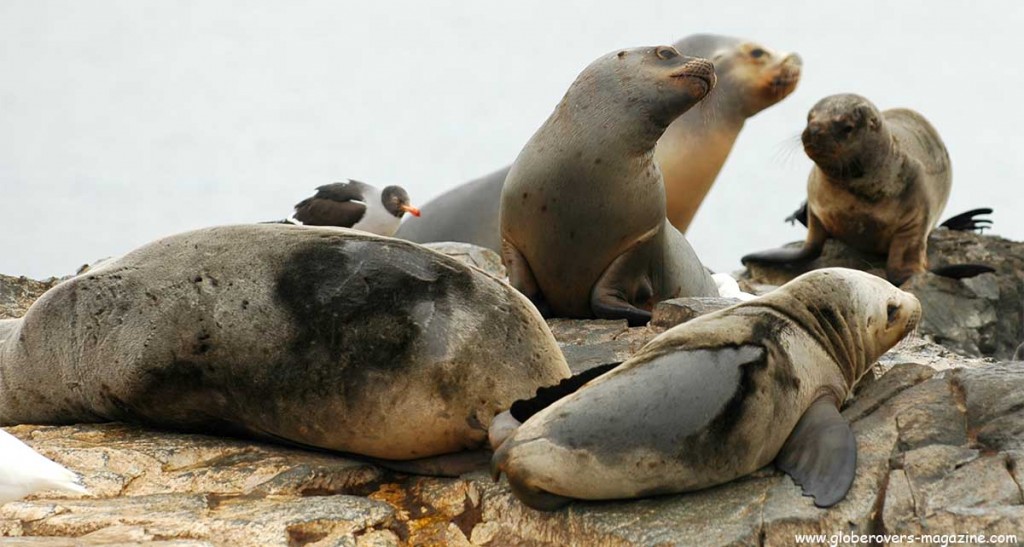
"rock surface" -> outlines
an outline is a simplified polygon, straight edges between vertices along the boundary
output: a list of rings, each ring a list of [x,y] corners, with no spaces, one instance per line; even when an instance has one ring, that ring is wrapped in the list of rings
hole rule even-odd
[[[122,424],[87,424],[62,427],[23,425],[6,429],[43,453],[81,474],[92,496],[64,496],[48,493],[0,506],[0,535],[11,545],[333,545],[358,546],[418,545],[793,545],[795,534],[834,534],[929,533],[1020,534],[1024,527],[1024,496],[1020,487],[1024,468],[1024,364],[967,358],[923,338],[912,338],[886,354],[842,411],[853,424],[859,448],[858,475],[846,500],[827,510],[817,509],[789,479],[769,467],[740,480],[701,492],[625,502],[575,503],[558,512],[542,513],[527,508],[512,496],[505,481],[494,483],[484,470],[456,478],[411,477],[348,458],[241,440],[153,431]],[[627,358],[662,330],[655,327],[628,328],[624,321],[551,320],[550,325],[574,371]],[[0,304],[0,313],[18,316],[46,285],[0,277],[18,288],[0,287],[0,291],[21,291],[20,304]]]
[[[29,307],[39,296],[58,282],[58,278],[53,278],[43,281],[38,281],[23,277],[16,277],[0,275],[0,319],[18,318],[25,314]]]
[[[926,273],[908,280],[902,288],[915,294],[921,301],[924,312],[919,331],[936,342],[969,356],[1009,359],[1024,338],[1024,243],[1011,241],[1000,237],[939,229],[930,234],[928,250],[930,268],[961,264],[981,264],[995,268],[995,272],[961,280],[956,280]],[[835,240],[828,240],[821,257],[805,265],[780,268],[751,264],[741,278],[741,288],[750,292],[761,293],[811,269],[834,266],[862,269],[884,277],[885,258],[859,252]]]

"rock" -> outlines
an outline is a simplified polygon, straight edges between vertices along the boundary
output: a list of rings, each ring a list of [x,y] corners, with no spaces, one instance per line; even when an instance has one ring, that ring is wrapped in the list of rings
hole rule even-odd
[[[920,332],[931,337],[936,341],[966,355],[978,357],[985,356],[1008,360],[1024,338],[1024,243],[966,232],[937,229],[930,234],[928,246],[929,264],[932,269],[959,264],[981,264],[994,268],[996,272],[962,280],[944,278],[928,273],[913,277],[903,287],[918,296],[924,310]],[[834,240],[827,240],[821,257],[805,265],[782,267],[751,264],[741,278],[741,286],[746,290],[763,285],[780,285],[811,269],[834,266],[861,269],[884,277],[885,257],[862,253]]]
[[[5,544],[32,545],[289,545],[374,547],[400,545],[792,545],[795,534],[965,533],[980,534],[1019,534],[1024,527],[1024,502],[1019,485],[1024,476],[1024,364],[967,358],[923,338],[912,338],[887,353],[842,409],[854,430],[858,446],[857,476],[846,500],[827,510],[816,508],[793,481],[770,466],[744,478],[705,491],[633,501],[577,502],[560,511],[546,513],[530,510],[513,497],[505,480],[495,483],[484,470],[455,478],[412,477],[398,474],[340,455],[312,452],[242,440],[154,431],[123,424],[88,424],[60,427],[21,425],[8,430],[49,457],[81,474],[92,496],[48,494],[0,506],[0,532]],[[624,321],[557,320],[548,322],[574,370],[624,360],[659,333],[657,326],[629,328]],[[16,315],[15,304],[0,304],[0,311]],[[42,285],[23,285],[39,293]]]
[[[33,302],[47,290],[60,281],[56,277],[43,281],[38,281],[24,277],[16,277],[0,275],[0,319],[17,318],[22,316]]]
[[[740,303],[739,299],[735,298],[715,297],[687,297],[671,299],[660,302],[655,305],[652,315],[651,325],[661,329],[667,329],[686,322],[696,317]]]
[[[968,430],[981,446],[994,450],[1024,450],[1024,363],[1015,362],[993,364],[987,367],[953,371],[951,380],[965,409]]]
[[[600,365],[625,361],[659,333],[650,327],[638,327],[630,328],[625,320],[595,320],[549,319],[548,323],[561,349],[572,372],[577,373]]]
[[[999,350],[997,309],[1000,297],[998,279],[995,274],[984,274],[973,278],[958,280],[941,277],[928,272],[911,278],[901,287],[917,296],[922,306],[922,330],[932,335],[936,342],[965,355],[994,355]],[[955,309],[956,313],[948,312]]]
[[[435,242],[423,244],[426,248],[445,254],[466,264],[477,268],[499,279],[507,279],[507,273],[499,255],[490,249],[460,242]]]

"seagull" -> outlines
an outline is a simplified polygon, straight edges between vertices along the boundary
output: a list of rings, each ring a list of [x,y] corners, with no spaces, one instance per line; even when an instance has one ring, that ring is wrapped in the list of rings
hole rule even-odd
[[[30,494],[45,490],[57,490],[85,494],[89,493],[80,483],[79,477],[73,472],[43,456],[15,437],[0,429],[0,505],[12,501],[18,500]]]
[[[390,237],[396,232],[405,213],[420,217],[420,210],[410,205],[408,193],[401,186],[388,186],[382,189],[350,178],[347,182],[338,182],[317,187],[315,195],[302,201],[295,205],[295,213],[290,220],[298,224],[317,226],[337,226],[355,229]]]

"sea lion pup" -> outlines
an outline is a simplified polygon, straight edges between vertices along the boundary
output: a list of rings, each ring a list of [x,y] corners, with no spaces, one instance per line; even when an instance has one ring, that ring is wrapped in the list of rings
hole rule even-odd
[[[658,336],[627,361],[529,418],[499,447],[492,461],[492,474],[506,473],[513,493],[530,507],[550,511],[574,499],[595,500],[630,498],[698,490],[731,481],[772,463],[791,476],[820,508],[843,500],[856,472],[856,443],[851,429],[838,410],[856,383],[880,356],[915,328],[922,309],[916,298],[880,278],[855,270],[832,268],[806,273],[767,295],[689,321]]]
[[[522,295],[498,280],[446,256],[411,243],[347,229],[262,224],[203,229],[161,239],[60,284],[43,295],[21,319],[0,323],[0,425],[24,423],[55,424],[117,420],[193,432],[238,434],[389,460],[416,460],[400,468],[446,471],[425,458],[484,447],[491,418],[517,400],[570,374],[559,347],[539,314]]]
[[[682,56],[669,45],[621,50],[601,57],[583,70],[549,118],[527,143],[510,170],[504,185],[501,204],[502,257],[509,271],[509,280],[547,314],[568,317],[626,318],[630,325],[645,324],[650,318],[650,309],[657,301],[680,296],[717,296],[716,285],[683,236],[665,220],[664,187],[652,153],[657,140],[672,121],[703,98],[715,84],[714,66],[706,60]]]
[[[709,59],[714,63],[718,81],[713,91],[696,107],[686,112],[672,123],[661,138],[655,151],[655,158],[662,172],[666,192],[668,220],[684,234],[715,181],[747,119],[784,99],[795,90],[801,75],[802,59],[795,53],[777,52],[763,45],[738,38],[707,34],[696,34],[675,42],[674,47],[685,54]]]
[[[777,264],[809,261],[819,256],[827,238],[834,237],[861,251],[887,255],[887,278],[898,286],[913,275],[927,270],[927,236],[938,222],[949,195],[952,173],[948,153],[937,132],[923,116],[909,109],[892,109],[881,112],[867,99],[851,93],[825,97],[811,109],[802,138],[805,151],[815,164],[807,182],[807,217],[808,231],[804,245],[799,248],[782,248],[750,254],[742,258],[742,263],[756,262]]]
[[[783,99],[795,89],[800,76],[801,61],[796,54],[779,53],[753,42],[724,36],[697,34],[682,39],[674,45],[682,54],[712,59],[719,81],[708,98],[673,122],[659,142],[655,158],[662,170],[667,193],[669,218],[683,233],[715,179],[746,119]],[[461,185],[428,202],[422,209],[426,214],[421,218],[411,218],[402,223],[395,236],[416,242],[455,241],[466,242],[500,251],[499,215],[501,191],[510,168],[505,168]]]

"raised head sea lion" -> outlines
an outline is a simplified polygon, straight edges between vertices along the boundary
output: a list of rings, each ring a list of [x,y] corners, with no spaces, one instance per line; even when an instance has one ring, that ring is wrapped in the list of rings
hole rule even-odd
[[[666,192],[668,220],[684,234],[702,202],[716,179],[747,119],[782,100],[795,90],[800,78],[802,62],[798,54],[778,52],[758,43],[738,38],[707,34],[699,34],[687,37],[675,43],[674,47],[685,54],[709,59],[714,63],[718,81],[714,90],[696,107],[686,112],[672,123],[658,142],[654,157],[662,171]]]
[[[633,325],[646,323],[655,302],[679,296],[717,296],[716,285],[681,233],[670,225],[664,216],[665,197],[660,173],[653,159],[653,148],[666,127],[677,117],[702,99],[715,85],[714,65],[705,60],[682,56],[671,46],[624,49],[597,59],[578,76],[555,111],[528,142],[512,166],[504,185],[501,204],[502,255],[509,272],[510,282],[550,315],[572,317],[625,318]]]
[[[772,462],[795,479],[820,507],[830,506],[843,498],[852,483],[856,467],[856,444],[852,430],[837,410],[876,359],[914,329],[922,311],[916,298],[882,279],[860,271],[832,268],[807,273],[765,296],[691,320],[659,335],[630,359],[531,416],[501,444],[492,461],[492,472],[506,474],[513,493],[531,508],[553,510],[574,499],[595,500],[633,498],[703,489],[744,476]]]
[[[164,238],[55,286],[36,301],[23,318],[0,322],[0,424],[53,424],[117,420],[197,432],[241,434],[388,460],[411,460],[483,447],[491,418],[517,400],[570,374],[555,339],[534,307],[511,287],[456,260],[411,243],[346,229],[267,224],[204,229]]]
[[[781,100],[794,90],[799,79],[801,62],[796,54],[781,53],[751,41],[722,36],[702,34],[686,37],[675,44],[676,49],[686,55],[712,59],[719,81],[707,99],[672,123],[659,142],[655,158],[662,170],[667,193],[669,219],[683,232],[714,181],[746,119]],[[423,206],[424,217],[406,219],[395,236],[416,242],[455,241],[471,243],[498,251],[500,247],[499,215],[501,191],[509,171],[508,167],[453,188]]]
[[[742,262],[777,263],[805,262],[819,256],[827,238],[836,238],[861,251],[887,255],[887,278],[898,285],[911,276],[927,270],[926,239],[939,220],[950,193],[952,171],[948,153],[938,133],[923,116],[909,109],[892,109],[881,112],[866,98],[851,94],[842,94],[824,98],[811,109],[802,138],[805,151],[815,164],[808,179],[807,223],[808,231],[803,247],[771,250],[744,256]]]

